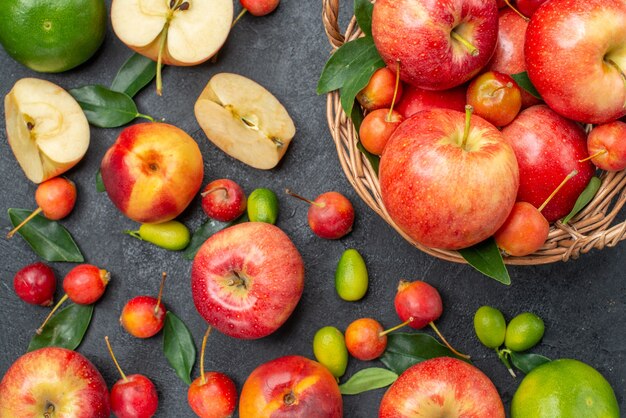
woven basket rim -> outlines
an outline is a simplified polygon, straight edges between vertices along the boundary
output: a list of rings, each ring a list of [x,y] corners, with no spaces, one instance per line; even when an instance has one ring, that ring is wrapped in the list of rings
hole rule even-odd
[[[546,243],[536,252],[530,255],[521,257],[505,256],[504,263],[514,265],[532,265],[545,264],[577,258],[593,249],[601,249],[614,246],[626,238],[626,220],[613,224],[626,202],[626,170],[618,172],[606,172],[600,171],[601,187],[591,202],[566,225],[559,221],[552,224]],[[373,169],[366,157],[357,148],[358,139],[353,125],[342,109],[338,91],[333,91],[327,95],[327,119],[331,135],[334,141],[341,166],[349,182],[365,203],[390,225],[407,241],[425,253],[451,262],[467,263],[457,251],[443,250],[424,246],[414,241],[396,225],[387,212],[382,202],[377,174]],[[340,0],[323,0],[322,21],[333,52],[346,42],[353,40],[363,35],[358,26],[353,15],[345,32],[341,32],[338,24]]]

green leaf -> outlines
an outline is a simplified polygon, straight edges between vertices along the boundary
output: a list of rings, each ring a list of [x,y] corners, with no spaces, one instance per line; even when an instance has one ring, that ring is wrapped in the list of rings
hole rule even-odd
[[[83,262],[84,258],[76,244],[67,230],[57,222],[49,220],[41,215],[37,215],[17,231],[37,254],[46,261],[75,262]],[[25,209],[8,208],[8,214],[11,222],[14,227],[18,225],[33,212]]]
[[[542,98],[537,90],[530,80],[526,72],[523,72],[515,74],[511,74],[511,76],[520,87],[536,98],[541,100]]]
[[[111,85],[111,90],[119,92],[125,93],[132,98],[143,88],[151,82],[156,77],[156,63],[150,59],[139,54],[135,53],[122,65]]]
[[[94,308],[93,305],[87,305],[71,304],[52,317],[44,327],[41,334],[36,334],[31,340],[27,351],[32,351],[41,348],[54,346],[74,350],[79,346],[86,332],[91,320]]]
[[[471,247],[459,250],[461,255],[470,265],[483,274],[500,282],[506,285],[511,285],[511,280],[507,268],[503,261],[500,251],[492,237]]]
[[[371,37],[363,37],[343,44],[329,59],[324,68],[317,86],[317,93],[321,94],[343,88],[347,85],[351,86],[345,94],[347,94],[361,85],[355,93],[350,104],[351,109],[355,95],[368,83],[375,70],[385,66],[384,62],[380,57],[376,49]],[[349,111],[345,114],[352,114]]]
[[[563,224],[566,224],[576,215],[594,198],[598,191],[602,183],[598,177],[592,177],[590,181],[586,187],[579,196],[572,210],[562,221]]]
[[[372,36],[372,21],[373,5],[370,0],[354,0],[354,11],[357,22],[361,30],[368,36]]]
[[[183,254],[183,257],[188,260],[193,260],[199,249],[209,237],[222,230],[233,225],[248,221],[247,214],[244,214],[236,220],[229,222],[222,222],[212,219],[210,219],[206,222],[197,230],[193,234],[190,242]]]
[[[169,363],[174,369],[177,375],[187,384],[191,384],[190,374],[195,362],[196,350],[192,335],[186,325],[176,316],[169,310],[166,315],[163,333],[163,351]]]
[[[427,359],[444,356],[457,358],[464,361],[469,362],[468,360],[456,355],[451,351],[428,334],[420,333],[394,333],[388,335],[388,344],[386,350],[380,358],[382,362],[389,369],[399,375],[403,373],[408,368]]]
[[[89,122],[95,126],[105,128],[112,128],[121,126],[126,124],[138,117],[143,117],[152,120],[149,116],[143,115],[139,113],[135,103],[131,97],[125,93],[117,92],[109,89],[100,85],[90,85],[79,88],[70,90],[69,93],[76,99],[83,110]]]
[[[512,364],[518,369],[527,375],[531,370],[543,364],[552,361],[548,358],[540,355],[529,353],[520,353],[511,351],[509,354]]]
[[[367,368],[357,372],[347,381],[339,386],[342,395],[355,395],[367,391],[382,388],[390,385],[397,380],[398,375],[392,371],[382,368]]]
[[[96,174],[96,189],[98,193],[105,192],[105,187],[102,178],[101,172],[99,169]]]

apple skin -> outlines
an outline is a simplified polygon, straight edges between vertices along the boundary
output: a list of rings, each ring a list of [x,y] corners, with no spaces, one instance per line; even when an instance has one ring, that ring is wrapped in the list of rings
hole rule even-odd
[[[591,161],[599,168],[609,171],[620,171],[626,169],[626,123],[619,121],[616,121],[605,124],[595,126],[588,135],[587,142],[587,148],[590,156],[602,151],[606,152],[593,158]]]
[[[196,142],[187,134],[175,126],[163,123],[143,123],[130,126],[122,131],[113,146],[106,152],[100,167],[103,183],[111,200],[119,210],[132,220],[142,223],[160,223],[174,219],[188,206],[201,187],[204,172],[202,155]]]
[[[221,222],[229,222],[235,220],[245,212],[247,203],[245,194],[240,185],[229,179],[219,179],[213,181],[206,185],[201,195],[202,196],[201,205],[203,210],[208,217],[215,219]]]
[[[420,112],[403,122],[392,135],[382,155],[379,174],[382,200],[393,221],[411,238],[424,246],[446,249],[458,249],[468,247],[490,237],[504,222],[515,201],[519,180],[517,162],[513,150],[494,126],[477,116],[471,116],[471,127],[466,146],[470,152],[460,147],[464,131],[465,114],[444,108]]]
[[[278,358],[263,364],[255,369],[250,375],[244,384],[240,397],[239,412],[241,418],[341,418],[343,414],[343,407],[342,398],[336,380],[326,368],[319,363],[300,356],[293,355]]]
[[[418,112],[424,110],[428,110],[436,108],[446,108],[463,112],[466,102],[466,95],[467,85],[458,86],[451,89],[434,91],[422,89],[408,85],[405,89],[402,98],[394,109],[406,119]]]
[[[446,357],[438,357],[417,364],[409,368],[392,384],[383,397],[379,411],[379,418],[439,417],[503,418],[505,414],[504,407],[496,388],[489,378],[476,367],[457,359]]]
[[[304,267],[301,255],[286,234],[276,226],[262,222],[247,222],[229,227],[211,236],[201,247],[195,257],[192,268],[192,292],[194,303],[200,314],[209,324],[223,333],[236,338],[249,339],[257,339],[271,334],[286,321],[295,308],[302,294],[304,285]]]
[[[318,236],[325,239],[338,239],[348,234],[352,229],[355,217],[354,208],[350,201],[344,196],[337,192],[332,191],[324,193],[317,197],[313,203],[309,207],[307,215],[307,220],[312,231]]]
[[[258,17],[266,15],[274,11],[278,6],[281,0],[240,0],[241,5],[251,14]]]
[[[118,418],[147,418],[151,417],[155,414],[158,407],[158,396],[156,388],[152,381],[145,376],[140,374],[135,374],[131,375],[127,375],[125,379],[118,380],[112,387],[110,397],[111,409],[114,415]]]
[[[537,105],[522,111],[513,122],[503,128],[502,133],[515,151],[519,167],[520,183],[517,200],[527,202],[539,208],[571,171],[577,170],[578,174],[571,179],[567,183],[554,197],[541,212],[550,223],[567,215],[595,172],[594,165],[590,161],[580,162],[578,161],[588,157],[585,132],[578,124],[563,117],[544,105]]]
[[[495,0],[461,0],[443,2],[438,0],[378,0],[374,5],[372,20],[372,36],[377,49],[389,68],[394,68],[400,60],[400,75],[402,80],[417,87],[430,90],[445,90],[459,85],[469,80],[487,64],[495,48],[498,28],[498,10]],[[479,50],[478,54],[472,55],[469,49],[451,36],[453,30]]]
[[[626,114],[626,86],[623,79],[623,73],[608,62],[613,61],[623,72],[626,67],[626,2],[619,0],[552,0],[542,5],[534,14],[528,25],[524,50],[528,76],[546,103],[555,111],[563,116],[580,122],[598,124],[618,119]]]
[[[109,394],[105,381],[99,372],[89,360],[77,352],[57,347],[47,347],[24,354],[11,365],[0,383],[0,418],[42,418],[50,405],[54,406],[55,416],[70,416],[74,418],[108,418],[110,414]]]

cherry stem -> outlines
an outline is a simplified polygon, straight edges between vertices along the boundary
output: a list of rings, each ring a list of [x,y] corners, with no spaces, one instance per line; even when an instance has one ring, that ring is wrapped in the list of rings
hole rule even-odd
[[[409,324],[414,321],[414,318],[412,317],[411,316],[408,320],[391,328],[386,330],[379,333],[379,337],[381,337],[401,328]]]
[[[464,150],[469,136],[470,128],[471,116],[474,110],[472,106],[470,105],[466,105],[465,108],[465,124],[463,137],[461,145],[462,150],[463,148]]]
[[[157,315],[162,298],[163,290],[165,281],[167,276],[167,272],[162,272],[162,277],[159,290],[157,301],[154,311],[154,315]]]
[[[21,228],[27,223],[40,213],[42,212],[42,208],[40,207],[34,211],[18,225],[6,235],[6,239],[11,239],[20,228]]]
[[[245,8],[243,8],[236,18],[234,20],[232,24],[231,25],[231,29],[235,26],[242,17],[246,14],[248,10]]]
[[[450,345],[440,332],[432,320],[429,324],[434,331],[440,339],[446,346],[451,351],[456,355],[463,358],[468,359],[470,359],[470,356],[459,352]]]
[[[497,91],[508,88],[512,88],[513,87],[513,83],[511,82],[506,83],[506,84],[496,88],[490,93],[489,92],[489,96],[493,96]]]
[[[219,190],[223,190],[226,194],[227,199],[228,197],[228,191],[226,187],[216,187],[209,190],[205,191],[201,193],[201,197],[203,197],[207,196],[207,195]]]
[[[312,201],[301,196],[293,192],[289,189],[285,189],[285,193],[291,196],[306,202],[312,205],[315,205],[319,207],[323,207],[323,205],[319,203]]]
[[[479,55],[479,49],[477,48],[467,40],[459,34],[453,30],[452,32],[451,30],[451,37],[465,46],[468,50],[470,54],[470,55],[475,56],[474,57]]]
[[[516,8],[511,4],[509,0],[504,0],[508,7],[514,11],[516,13],[523,19],[524,19],[527,23],[530,19],[522,13]]]
[[[391,105],[386,119],[386,122],[390,122],[392,121],[392,117],[393,109],[397,98],[398,88],[399,90],[400,76],[400,61],[398,58],[396,61],[396,76],[394,92]]]
[[[108,350],[113,361],[124,381],[126,382],[128,381],[127,377],[124,373],[119,364],[113,352],[108,336],[104,336],[105,340]]]
[[[557,187],[548,197],[538,209],[540,213],[547,205],[551,200],[568,181],[579,173],[578,172],[577,170],[573,170],[573,171],[569,173],[561,183]]]
[[[606,149],[603,149],[588,157],[583,159],[578,160],[579,163],[585,162],[592,159],[602,155],[608,152]]]
[[[42,333],[43,329],[47,323],[59,307],[68,299],[68,295],[66,293],[57,303],[47,316],[43,323],[35,332],[39,335]]]
[[[213,329],[210,325],[204,335],[202,343],[201,352],[200,362],[201,380],[202,384],[206,383],[205,377],[204,360],[206,344],[209,336],[212,330]]]

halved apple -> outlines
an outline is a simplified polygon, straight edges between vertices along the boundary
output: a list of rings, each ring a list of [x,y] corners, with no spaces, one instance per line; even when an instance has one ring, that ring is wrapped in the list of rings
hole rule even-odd
[[[90,132],[88,122],[81,108],[74,98],[62,88],[48,81],[34,78],[24,78],[17,81],[5,98],[5,110],[7,137],[12,150],[26,177],[35,183],[39,183],[63,173],[71,168],[81,160],[88,148],[90,140]]]
[[[255,168],[270,169],[276,166],[285,153],[295,133],[295,125],[283,105],[267,90],[256,82],[240,75],[228,73],[221,73],[212,77],[195,104],[195,115],[200,125],[209,139],[222,150],[231,156]]]
[[[113,0],[111,8],[111,18],[113,30],[121,41],[135,51],[157,62],[161,50],[163,64],[182,66],[196,65],[209,59],[221,48],[230,31],[233,15],[233,0]]]

